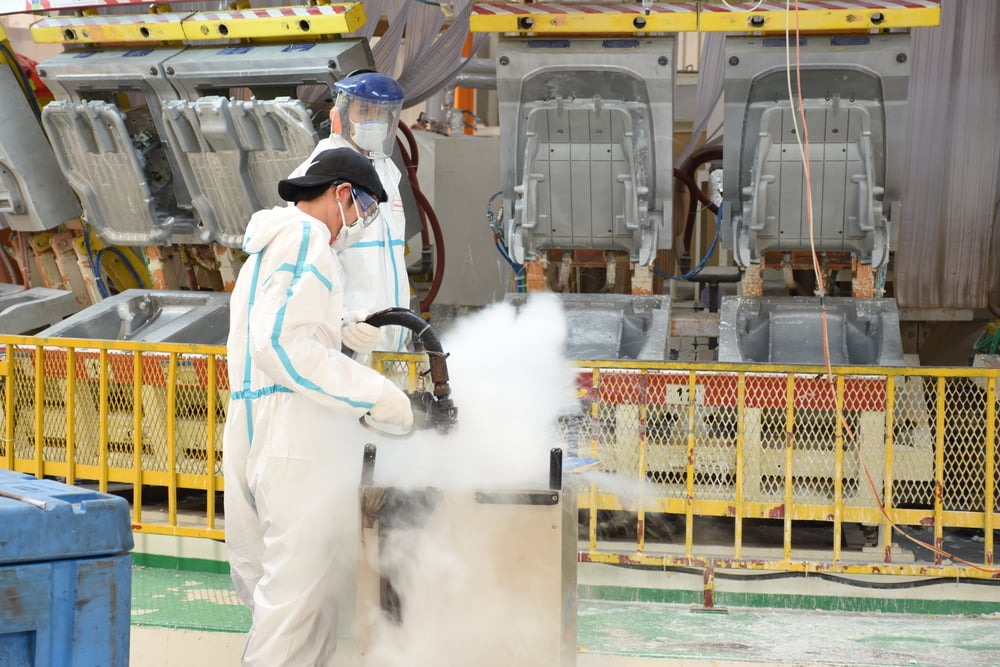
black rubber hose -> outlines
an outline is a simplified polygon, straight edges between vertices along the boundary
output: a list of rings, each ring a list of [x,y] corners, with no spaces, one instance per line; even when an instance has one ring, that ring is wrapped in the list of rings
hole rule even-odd
[[[415,137],[410,129],[400,120],[399,127],[405,137],[408,148],[404,147],[402,141],[397,139],[399,144],[421,220],[422,259],[420,273],[427,273],[430,269],[430,239],[432,232],[434,237],[433,253],[434,257],[434,270],[431,285],[427,293],[420,303],[421,312],[428,312],[441,287],[445,268],[445,244],[440,223],[432,206],[421,190],[417,179],[418,161],[419,163],[418,147]]]
[[[374,313],[364,321],[374,327],[393,326],[401,326],[412,331],[427,352],[443,353],[443,349],[436,333],[425,319],[416,313],[408,309],[399,307],[393,307]]]
[[[404,327],[412,331],[427,353],[431,380],[434,386],[433,394],[436,400],[446,399],[450,394],[449,377],[446,362],[446,358],[439,337],[430,325],[424,318],[410,310],[403,308],[396,307],[383,310],[373,314],[364,321],[371,325],[377,327],[396,325]]]
[[[683,240],[685,252],[690,253],[694,227],[696,223],[699,202],[713,213],[718,214],[718,207],[701,190],[694,181],[694,176],[698,168],[705,163],[721,160],[723,156],[722,146],[708,145],[698,149],[678,168],[674,170],[675,177],[682,181],[688,188],[690,195]]]

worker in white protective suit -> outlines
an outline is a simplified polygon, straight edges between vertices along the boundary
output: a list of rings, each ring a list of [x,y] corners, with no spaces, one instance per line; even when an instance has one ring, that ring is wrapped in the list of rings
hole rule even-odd
[[[292,172],[292,177],[301,175],[314,156],[331,148],[350,147],[368,157],[374,166],[387,196],[380,206],[379,220],[367,228],[363,236],[339,253],[345,272],[345,307],[348,321],[362,320],[374,312],[391,307],[410,307],[410,288],[405,260],[405,223],[403,203],[399,188],[401,173],[390,157],[394,146],[397,126],[404,98],[402,87],[391,77],[373,71],[360,71],[335,83],[335,102],[330,112],[331,136],[319,142],[309,159]],[[373,349],[395,352],[408,350],[409,331],[399,326],[386,326],[379,329],[379,339]]]
[[[335,445],[353,445],[358,418],[370,412],[372,419],[404,429],[411,427],[413,416],[407,395],[372,369],[341,353],[342,337],[357,336],[356,343],[375,342],[342,319],[345,295],[338,255],[379,218],[378,202],[387,198],[370,161],[352,149],[342,148],[320,153],[301,177],[280,181],[279,196],[295,205],[256,212],[249,221],[242,249],[250,256],[241,270],[231,297],[228,370],[231,393],[224,437],[226,539],[233,582],[241,600],[252,610],[252,625],[243,656],[243,666],[313,667],[330,665],[336,644],[336,604],[337,554],[357,547],[338,534],[331,512],[357,492],[334,482],[346,464],[335,455]]]

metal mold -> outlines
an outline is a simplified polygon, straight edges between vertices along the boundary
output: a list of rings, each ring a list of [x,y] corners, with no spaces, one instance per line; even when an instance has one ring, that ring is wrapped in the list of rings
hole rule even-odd
[[[725,72],[725,101],[723,241],[741,267],[759,263],[765,253],[776,251],[803,251],[815,248],[850,252],[876,268],[887,263],[899,210],[908,82],[911,66],[898,56],[910,52],[909,34],[883,34],[860,37],[814,36],[800,40],[802,105],[809,130],[812,185],[808,193],[803,181],[796,114],[788,100],[783,38],[734,36],[727,38],[726,51],[731,63]],[[806,199],[811,191],[816,219],[808,235]]]
[[[896,304],[893,300],[880,299],[769,297],[723,297],[720,319],[719,361],[740,363],[801,364],[819,365],[824,363],[824,349],[823,314],[826,314],[830,362],[835,365],[852,365],[903,366],[904,362]]]
[[[224,345],[228,336],[229,324],[229,293],[171,291],[129,290],[94,305],[54,326],[40,332],[39,336],[109,340],[125,340],[195,344]]]
[[[558,294],[567,318],[567,337],[566,354],[568,358],[586,360],[639,360],[662,361],[668,359],[669,351],[670,297],[654,295],[575,294]],[[524,305],[530,296],[525,294],[507,294],[505,301],[517,307]]]
[[[26,290],[21,285],[0,284],[0,334],[32,334],[63,319],[76,313],[80,307],[74,294],[69,291],[44,288],[34,288]]]
[[[592,38],[544,39],[502,38],[497,51],[509,64],[496,72],[501,134],[506,139],[501,155],[506,234],[512,257],[518,263],[535,259],[546,250],[576,248],[627,251],[632,261],[647,265],[658,249],[670,247],[671,238],[663,223],[672,209],[671,170],[657,167],[669,161],[672,154],[673,70],[660,64],[664,54],[672,55],[675,47],[673,37],[660,36],[640,39],[609,40]]]

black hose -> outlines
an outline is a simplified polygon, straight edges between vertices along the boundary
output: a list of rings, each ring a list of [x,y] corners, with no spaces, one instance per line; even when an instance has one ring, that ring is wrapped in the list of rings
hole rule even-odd
[[[736,581],[766,581],[790,578],[816,578],[853,587],[873,589],[898,590],[927,587],[943,584],[954,584],[958,579],[954,577],[933,577],[904,581],[882,581],[860,580],[824,572],[802,572],[796,571],[741,574],[720,571],[716,568],[714,575],[716,579]],[[704,570],[700,568],[679,566],[667,566],[615,564],[612,566],[630,569],[663,572],[667,571],[702,576]],[[1000,581],[993,579],[966,578],[960,578],[961,583],[989,586],[1000,586]]]
[[[698,168],[703,164],[722,159],[723,155],[722,147],[714,145],[706,145],[698,149],[678,168],[674,169],[674,175],[687,186],[691,196],[688,203],[688,210],[684,232],[684,250],[690,254],[693,231],[696,221],[699,202],[712,212],[718,215],[718,208],[700,189],[694,181],[694,176]]]
[[[433,386],[433,396],[424,391],[414,393],[410,395],[411,403],[428,416],[430,425],[442,432],[447,433],[457,422],[457,409],[450,397],[450,386],[445,354],[437,334],[426,320],[418,314],[407,309],[395,307],[383,310],[373,314],[364,321],[374,327],[391,326],[400,326],[411,330],[428,355],[429,373]]]
[[[417,141],[410,129],[401,120],[398,126],[406,139],[408,149],[404,147],[401,140],[397,139],[407,171],[412,191],[417,204],[421,225],[422,260],[418,275],[428,273],[431,268],[430,260],[431,238],[432,232],[434,237],[433,253],[434,257],[434,271],[429,290],[420,303],[421,312],[428,312],[441,287],[445,268],[445,244],[440,223],[432,206],[421,190],[417,178],[419,158]]]
[[[369,324],[376,327],[389,326],[401,326],[412,331],[427,353],[429,365],[429,373],[434,386],[433,395],[438,402],[447,399],[450,395],[449,377],[446,362],[446,357],[438,335],[424,318],[410,310],[403,308],[395,307],[383,310],[373,314],[364,321]],[[449,403],[448,410],[452,409]]]
[[[411,330],[427,352],[443,353],[443,349],[436,333],[425,319],[411,310],[399,307],[393,307],[375,313],[368,317],[365,322],[377,328],[385,326],[400,326]]]

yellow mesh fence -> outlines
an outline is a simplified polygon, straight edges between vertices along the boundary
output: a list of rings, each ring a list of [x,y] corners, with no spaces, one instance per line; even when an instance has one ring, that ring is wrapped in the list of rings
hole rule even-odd
[[[6,467],[40,476],[64,477],[69,483],[92,483],[102,491],[121,490],[131,494],[135,529],[152,532],[223,537],[222,531],[215,527],[216,493],[222,491],[222,435],[229,396],[224,349],[201,346],[93,341],[59,341],[44,344],[38,339],[5,336],[0,341],[5,351],[3,382],[3,440],[0,457]],[[178,507],[191,495],[198,496],[198,518],[178,514]]]
[[[600,458],[604,476],[597,476],[580,498],[580,507],[589,510],[590,542],[585,560],[653,565],[686,564],[752,567],[1000,577],[993,563],[993,531],[997,524],[998,467],[995,434],[997,373],[985,370],[837,368],[829,378],[822,368],[705,364],[695,370],[678,364],[606,363],[599,368],[582,368],[579,378],[580,415],[590,415],[590,423],[574,418],[562,422],[562,438],[581,455]],[[785,532],[777,550],[763,560],[744,559],[743,522],[758,519],[782,520]],[[828,557],[815,562],[793,556],[792,522],[830,522],[832,547]],[[694,517],[725,517],[733,520],[731,546],[699,555],[694,540]],[[683,515],[683,549],[652,548],[645,543],[651,513]],[[598,543],[599,512],[617,509],[635,513],[635,543]],[[944,530],[969,528],[982,547],[974,560],[953,555],[944,548]],[[901,542],[918,544],[933,554],[935,565],[892,563]],[[869,552],[845,553],[842,534],[847,523],[856,524],[868,539]],[[931,526],[934,535],[922,535]]]
[[[579,364],[577,413],[563,416],[553,443],[572,455],[600,458],[600,471],[581,479],[582,534],[590,537],[581,559],[654,565],[682,564],[983,577],[1000,576],[993,563],[1000,472],[996,441],[996,387],[1000,371],[986,369],[836,368],[830,378],[822,368],[706,364],[693,367],[667,363],[603,362]],[[2,337],[3,438],[0,442],[0,465],[40,476],[53,476],[132,494],[135,530],[221,538],[222,436],[229,396],[224,347]],[[377,355],[373,366],[410,391],[424,388],[428,363],[424,354]],[[824,557],[802,556],[793,540],[801,525],[818,523],[831,527]],[[782,526],[776,550],[750,557],[746,526],[761,519]],[[973,559],[953,557],[944,547],[946,530],[972,530],[982,548]],[[730,537],[708,549],[695,538],[695,522],[713,518],[730,521]],[[901,562],[894,548],[915,532],[933,555],[933,564]],[[598,525],[609,512],[632,524],[630,539],[604,540]],[[870,550],[848,553],[842,537],[847,525],[861,527]],[[679,524],[684,535],[672,546],[651,528],[665,517]]]

